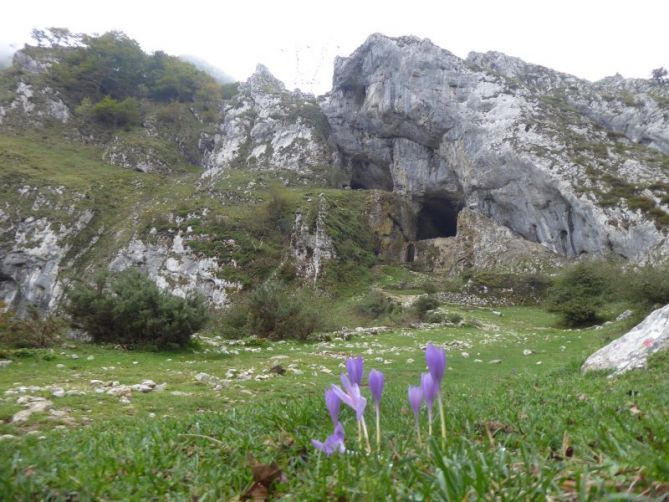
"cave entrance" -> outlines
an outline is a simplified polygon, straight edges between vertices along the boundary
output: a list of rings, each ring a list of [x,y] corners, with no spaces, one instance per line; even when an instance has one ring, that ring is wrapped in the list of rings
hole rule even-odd
[[[415,259],[415,245],[411,242],[407,247],[406,251],[405,260],[406,263],[413,263]]]
[[[463,206],[459,203],[454,201],[447,197],[441,196],[439,197],[429,197],[424,199],[422,206],[417,216],[417,220],[416,231],[418,240],[431,239],[441,237],[452,237],[457,235],[457,223],[458,215]]]
[[[353,159],[351,163],[351,176],[350,187],[353,189],[378,189],[388,191],[393,191],[393,182],[389,166],[380,166],[370,162],[358,159]]]

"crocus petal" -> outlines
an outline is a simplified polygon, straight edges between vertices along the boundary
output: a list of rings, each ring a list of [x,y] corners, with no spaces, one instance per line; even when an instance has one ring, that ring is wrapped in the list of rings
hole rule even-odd
[[[436,383],[439,386],[443,377],[446,365],[446,358],[444,350],[436,347],[432,344],[428,344],[425,353],[426,361],[429,372]]]
[[[327,438],[325,442],[321,442],[317,440],[311,440],[312,445],[317,449],[329,456],[336,452],[345,453],[344,436],[344,431],[341,424],[338,421],[333,434]]]
[[[430,410],[431,410],[434,402],[438,395],[439,388],[434,379],[430,373],[423,373],[421,376],[421,390],[424,398]]]
[[[333,389],[327,389],[325,392],[325,400],[328,411],[332,420],[333,424],[338,424],[338,415],[339,413],[341,400]]]
[[[378,406],[381,400],[384,384],[384,377],[383,373],[377,370],[372,370],[369,374],[368,378],[368,382],[371,394],[376,405]]]
[[[352,408],[355,408],[354,404],[351,397],[338,386],[334,384],[332,384],[331,388],[332,390],[343,403]]]
[[[361,356],[356,358],[348,358],[345,363],[349,379],[354,384],[361,385],[364,371],[364,362]]]
[[[411,407],[416,418],[418,418],[423,397],[420,387],[409,386],[408,391],[408,399]]]

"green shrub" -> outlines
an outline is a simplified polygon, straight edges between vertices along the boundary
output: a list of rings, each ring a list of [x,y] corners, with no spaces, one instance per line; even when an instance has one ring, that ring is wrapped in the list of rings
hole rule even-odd
[[[239,299],[228,311],[223,317],[221,329],[224,336],[238,338],[250,335],[277,340],[286,339],[294,339],[305,340],[313,333],[322,328],[323,322],[314,305],[313,290],[295,290],[278,281],[268,281],[255,288],[247,297]]]
[[[98,122],[106,126],[117,128],[118,127],[123,127],[127,129],[140,124],[141,120],[141,115],[138,102],[133,98],[127,98],[121,101],[117,101],[108,96],[92,106],[92,117]]]
[[[548,292],[547,305],[548,310],[559,314],[566,326],[576,326],[592,324],[599,320],[599,311],[604,303],[604,295],[611,290],[611,265],[603,262],[587,261],[582,261],[566,269],[557,278],[555,282]]]
[[[425,320],[427,313],[432,310],[438,307],[439,303],[437,299],[430,295],[422,295],[415,300],[412,305],[412,309],[417,319],[421,320]]]
[[[145,275],[135,270],[127,270],[107,280],[107,276],[99,276],[94,287],[80,285],[69,292],[69,302],[67,309],[72,317],[73,322],[79,325],[98,343],[116,343],[126,348],[145,347],[160,349],[183,347],[189,343],[192,334],[200,329],[207,322],[207,313],[203,300],[199,297],[179,298],[161,290]]]
[[[457,313],[448,313],[445,317],[446,321],[452,324],[458,324],[463,320],[463,316]]]
[[[359,314],[372,319],[376,319],[384,314],[392,312],[394,308],[393,302],[381,291],[377,289],[371,289],[356,306],[356,309]]]
[[[623,293],[623,297],[634,303],[650,307],[654,305],[664,305],[669,304],[669,264],[665,264],[658,266],[653,266],[649,265],[630,270],[625,273]]]
[[[65,325],[61,319],[52,314],[42,317],[36,307],[30,307],[28,311],[28,315],[25,319],[21,319],[14,316],[13,312],[0,313],[0,343],[7,346],[20,349],[27,348],[43,348],[52,346],[60,342]]]

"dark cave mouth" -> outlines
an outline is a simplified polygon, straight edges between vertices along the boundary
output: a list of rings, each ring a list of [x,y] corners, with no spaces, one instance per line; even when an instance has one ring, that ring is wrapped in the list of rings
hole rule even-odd
[[[447,237],[455,237],[457,234],[457,229],[458,215],[462,208],[462,204],[450,197],[446,196],[431,196],[423,199],[422,206],[417,215],[416,222],[416,240],[422,240]]]

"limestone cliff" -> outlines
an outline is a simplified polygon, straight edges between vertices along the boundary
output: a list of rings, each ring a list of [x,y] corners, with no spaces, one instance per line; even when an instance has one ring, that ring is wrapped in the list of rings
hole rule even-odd
[[[322,106],[330,125],[339,163],[352,188],[377,188],[407,194],[425,214],[424,226],[432,227],[417,239],[455,236],[458,212],[465,207],[554,252],[572,258],[588,253],[611,253],[636,261],[669,257],[667,230],[669,226],[669,159],[666,155],[669,133],[667,87],[651,83],[610,79],[594,84],[495,53],[473,54],[465,61],[425,40],[412,37],[390,38],[378,34],[372,36],[349,57],[336,59],[332,91]]]

